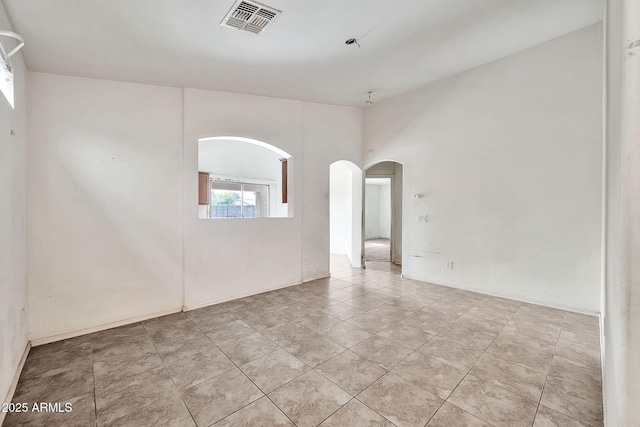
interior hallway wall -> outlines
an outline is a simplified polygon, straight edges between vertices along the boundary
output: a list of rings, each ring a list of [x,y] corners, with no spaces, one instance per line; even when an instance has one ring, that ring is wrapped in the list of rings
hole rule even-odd
[[[602,116],[602,25],[596,24],[497,61],[440,81],[402,96],[380,102],[364,111],[364,166],[391,158],[404,164],[404,195],[421,194],[419,199],[405,197],[404,210],[403,274],[413,278],[522,300],[595,313],[600,311],[600,291]],[[416,222],[417,215],[428,215],[428,222]],[[445,269],[445,261],[453,261],[453,270]]]
[[[365,240],[376,239],[381,238],[380,227],[381,206],[380,199],[380,185],[365,184]]]
[[[391,206],[391,185],[390,184],[386,185],[379,185],[380,199],[380,237],[386,239],[391,239],[391,216],[392,211]]]
[[[640,38],[640,6],[636,0],[611,0],[607,2],[606,41],[606,149],[605,248],[603,286],[603,316],[602,321],[604,410],[605,426],[636,427],[640,418],[640,359],[640,222],[640,127],[638,119],[640,115],[640,58],[638,54],[638,45]]]
[[[352,238],[352,205],[353,193],[351,173],[348,167],[341,162],[337,162],[330,165],[330,253],[344,255],[351,257]]]
[[[29,274],[30,334],[32,340],[55,339],[55,335],[85,330],[103,325],[176,311],[182,307],[182,91],[178,89],[29,72],[29,184],[28,195],[32,208],[29,212]]]
[[[15,89],[14,110],[0,93],[0,403],[4,402],[7,395],[28,342],[28,329],[27,302],[28,298],[27,281],[27,140],[26,111],[27,107],[26,86],[27,71],[21,54],[20,51],[11,58],[14,74]],[[0,1],[0,29],[11,30],[11,26],[3,6]],[[15,46],[9,38],[3,37],[2,42],[5,48]],[[4,417],[4,413],[0,413],[0,425]]]

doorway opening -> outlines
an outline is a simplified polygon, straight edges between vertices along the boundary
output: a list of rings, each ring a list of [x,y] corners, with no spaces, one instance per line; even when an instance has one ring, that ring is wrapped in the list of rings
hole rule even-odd
[[[400,266],[402,262],[402,216],[403,194],[403,165],[394,161],[383,161],[367,168],[365,172],[365,184],[363,202],[364,216],[362,239],[363,262],[366,267],[389,267],[393,265]]]
[[[391,262],[391,178],[383,177],[378,178],[365,178],[365,233],[364,237],[365,243],[365,261],[376,262]]]

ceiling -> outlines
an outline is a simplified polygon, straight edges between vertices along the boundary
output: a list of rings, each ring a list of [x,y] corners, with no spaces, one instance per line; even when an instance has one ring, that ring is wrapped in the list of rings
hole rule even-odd
[[[29,70],[51,73],[180,87],[190,87],[294,99],[333,104],[363,106],[370,89],[374,102],[412,90],[433,81],[495,60],[602,20],[603,0],[265,0],[265,4],[284,11],[259,35],[219,26],[235,0],[2,0],[16,32],[26,39],[23,51]],[[345,44],[345,39],[358,38],[361,47]]]

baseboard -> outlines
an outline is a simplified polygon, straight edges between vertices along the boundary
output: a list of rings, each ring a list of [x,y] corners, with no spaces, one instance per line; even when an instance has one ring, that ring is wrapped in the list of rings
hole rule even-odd
[[[163,310],[157,312],[113,322],[92,327],[46,337],[31,340],[31,345],[34,347],[62,340],[105,330],[155,318],[180,312],[183,308],[177,308],[173,309]]]
[[[298,285],[302,283],[302,281],[294,282],[265,289],[259,292],[255,293],[248,293],[240,294],[232,297],[216,300],[211,300],[207,302],[199,303],[201,302],[191,305],[186,305],[183,307],[183,311],[189,311],[211,306],[243,298],[277,290],[292,286]]]
[[[306,278],[302,283],[307,283],[323,279],[330,278],[330,273],[328,274],[324,274],[310,278]]]
[[[10,403],[16,390],[20,376],[29,353],[31,348],[31,344],[29,341],[26,346],[22,356],[7,394],[4,398],[3,403]],[[0,411],[0,426],[2,426],[6,416],[7,412]]]
[[[487,292],[479,289],[462,287],[451,283],[447,283],[440,281],[436,281],[420,279],[409,276],[403,273],[401,277],[425,283],[431,283],[436,285],[459,289],[471,292],[479,293],[484,295],[497,297],[540,306],[562,310],[585,315],[600,317],[600,313],[594,311],[558,304],[552,304],[529,300],[529,299],[503,295],[503,294]]]

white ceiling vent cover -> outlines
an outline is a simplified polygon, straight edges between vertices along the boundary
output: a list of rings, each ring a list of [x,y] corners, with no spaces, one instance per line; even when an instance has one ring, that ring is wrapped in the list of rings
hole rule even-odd
[[[229,12],[221,22],[222,26],[248,31],[257,34],[262,32],[265,28],[281,11],[254,1],[238,0],[233,6]]]

